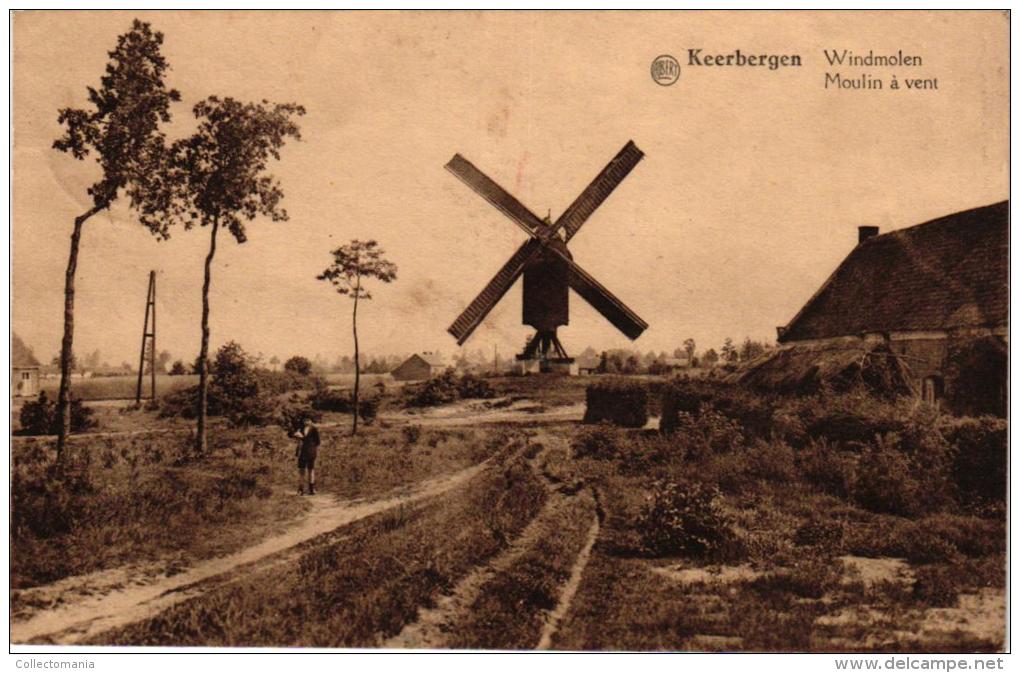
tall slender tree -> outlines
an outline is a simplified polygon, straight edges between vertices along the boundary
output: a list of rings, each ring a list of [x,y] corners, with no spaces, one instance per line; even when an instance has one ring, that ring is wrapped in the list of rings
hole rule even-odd
[[[294,118],[305,114],[304,108],[298,104],[244,103],[228,98],[212,96],[194,105],[193,112],[199,127],[193,135],[176,141],[169,147],[157,179],[159,188],[150,190],[143,217],[145,221],[179,222],[186,230],[197,226],[210,228],[210,243],[204,264],[200,349],[196,367],[200,376],[195,450],[198,455],[205,454],[207,446],[206,435],[209,375],[208,356],[210,334],[209,319],[210,311],[209,296],[218,231],[225,227],[239,244],[247,241],[246,224],[261,215],[275,221],[288,220],[287,212],[280,205],[284,195],[279,180],[266,172],[271,159],[280,160],[280,151],[288,139],[300,140],[300,130]]]
[[[170,103],[180,99],[178,91],[167,87],[164,80],[169,65],[160,52],[164,35],[152,30],[149,24],[135,20],[130,30],[119,36],[98,88],[88,87],[89,108],[64,108],[59,111],[58,122],[65,127],[65,133],[52,144],[55,149],[69,153],[77,160],[85,160],[91,153],[102,170],[102,177],[86,190],[92,204],[74,219],[65,282],[64,323],[60,362],[61,376],[57,407],[59,418],[57,456],[61,457],[70,429],[70,377],[72,366],[74,323],[75,279],[83,225],[92,217],[109,208],[123,189],[135,208],[146,202],[156,174],[152,167],[159,162],[165,147],[165,139],[159,127],[170,120]],[[157,237],[166,238],[167,223],[150,220],[145,223]]]
[[[384,258],[384,252],[374,240],[362,241],[355,239],[348,244],[339,247],[332,251],[333,261],[317,278],[331,283],[339,294],[349,296],[353,301],[352,323],[354,342],[354,362],[355,380],[353,392],[353,408],[352,435],[356,434],[357,430],[359,407],[360,368],[360,356],[357,326],[358,306],[360,300],[370,300],[372,296],[363,285],[366,280],[375,279],[385,283],[392,282],[396,278],[397,266]]]

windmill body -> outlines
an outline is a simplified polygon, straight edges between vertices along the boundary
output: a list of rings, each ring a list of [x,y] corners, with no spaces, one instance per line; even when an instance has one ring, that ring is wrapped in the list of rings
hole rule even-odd
[[[518,358],[526,370],[569,371],[573,362],[557,338],[557,328],[569,324],[569,289],[573,289],[615,326],[631,339],[635,339],[647,328],[647,324],[574,261],[566,245],[591,215],[644,156],[632,141],[625,146],[557,220],[540,219],[462,156],[456,155],[445,167],[525,231],[530,237],[511,257],[448,329],[461,346],[519,277],[523,276],[522,322],[537,331]]]

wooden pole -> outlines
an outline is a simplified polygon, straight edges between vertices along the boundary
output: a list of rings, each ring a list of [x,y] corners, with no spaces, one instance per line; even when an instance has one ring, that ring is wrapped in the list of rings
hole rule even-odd
[[[140,404],[141,400],[145,361],[146,342],[151,337],[150,367],[152,376],[151,383],[151,397],[155,400],[155,271],[151,270],[149,275],[143,331],[141,346],[136,392],[136,405]],[[152,331],[149,330],[150,310],[152,314]]]

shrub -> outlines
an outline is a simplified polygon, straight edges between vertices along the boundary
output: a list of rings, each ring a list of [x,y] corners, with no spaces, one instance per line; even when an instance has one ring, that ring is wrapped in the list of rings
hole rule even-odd
[[[854,490],[854,498],[861,506],[874,512],[895,514],[909,516],[918,512],[921,507],[921,485],[912,475],[910,463],[905,455],[883,443],[864,452],[858,464],[858,477]]]
[[[818,441],[810,440],[810,446],[798,454],[798,466],[802,478],[826,493],[837,497],[848,498],[853,492],[856,482],[856,458],[853,454],[836,449],[824,438]]]
[[[794,540],[797,545],[804,546],[820,546],[830,551],[834,551],[842,547],[845,533],[843,523],[829,519],[812,518],[800,525],[795,532]]]
[[[734,538],[732,519],[724,512],[722,496],[718,489],[698,482],[677,482],[660,480],[651,485],[651,493],[637,520],[637,528],[646,552],[655,556],[682,554],[697,556],[705,556],[720,550]]]
[[[291,404],[281,408],[279,414],[278,425],[282,428],[289,434],[293,434],[302,428],[305,418],[317,423],[321,418],[321,414],[313,409],[303,405]]]
[[[321,411],[325,411],[345,413],[351,413],[353,402],[350,393],[346,391],[330,388],[320,379],[315,381],[315,386],[308,398],[308,400],[314,410]]]
[[[430,379],[419,385],[406,387],[404,404],[408,407],[422,407],[435,406],[452,402],[458,398],[458,383],[456,373],[452,370],[448,370],[441,375]]]
[[[158,416],[162,418],[168,418],[177,417],[191,420],[197,418],[198,397],[198,386],[191,386],[170,392],[161,397],[158,402],[159,409]],[[207,415],[211,417],[224,415],[226,406],[222,392],[216,385],[210,385],[207,400]]]
[[[603,459],[615,457],[618,453],[620,444],[618,431],[612,423],[604,421],[592,427],[582,427],[578,429],[571,443],[572,457],[579,458],[589,457]]]
[[[284,388],[279,382],[271,383],[275,373],[255,369],[255,360],[250,356],[235,342],[231,341],[220,348],[210,366],[212,377],[208,387],[207,416],[226,416],[231,424],[237,426],[263,426],[274,422],[278,417],[278,404],[272,397]],[[160,417],[180,417],[192,419],[198,416],[198,385],[167,394],[160,402]]]
[[[982,499],[1000,501],[1005,500],[1008,459],[1007,439],[1008,435],[1008,425],[1006,420],[987,416],[986,417],[957,419],[943,428],[943,433],[950,444],[956,448],[955,459],[952,468],[952,476],[963,497],[967,499]]]
[[[407,445],[416,444],[420,437],[423,430],[420,425],[407,425],[402,428],[402,434]]]
[[[489,382],[471,373],[465,373],[460,378],[457,384],[457,389],[459,397],[463,399],[489,399],[495,397],[495,392]]]
[[[302,376],[307,376],[311,373],[312,367],[311,361],[304,357],[300,356],[293,356],[284,363],[284,370],[286,371],[293,372]]]
[[[918,568],[915,572],[915,581],[913,587],[913,598],[922,604],[939,607],[952,607],[957,604],[959,591],[957,579],[957,574],[952,567],[935,565]]]
[[[743,446],[744,438],[742,430],[739,424],[708,406],[697,417],[682,411],[677,415],[676,424],[670,437],[687,458],[691,460],[700,460],[713,453],[728,453]]]
[[[745,459],[748,473],[753,476],[764,480],[780,482],[789,482],[794,480],[796,476],[795,455],[792,447],[780,440],[765,441],[759,439],[741,452]]]
[[[642,382],[620,378],[610,378],[588,386],[586,390],[586,410],[583,423],[590,424],[606,421],[625,427],[643,427],[648,421],[648,408],[647,389]]]
[[[58,434],[60,429],[60,422],[55,402],[51,402],[44,391],[39,394],[38,400],[25,402],[21,409],[19,417],[21,428],[18,434],[31,435],[51,435]],[[97,422],[92,417],[93,410],[84,406],[81,400],[72,397],[70,406],[71,426],[71,432],[79,432],[96,426]]]
[[[847,531],[846,547],[850,552],[867,556],[888,556],[905,558],[915,564],[927,564],[960,560],[959,552],[952,542],[927,526],[920,525],[916,522],[893,517],[883,517],[877,526],[860,526],[850,527]]]
[[[11,484],[11,527],[12,537],[19,538],[30,536],[44,539],[67,533],[74,529],[81,518],[87,515],[83,504],[96,489],[90,476],[91,454],[86,450],[77,450],[67,447],[60,463],[49,461],[42,450],[17,458],[13,465]]]
[[[777,591],[792,594],[801,598],[820,599],[828,592],[838,587],[842,576],[842,568],[830,559],[822,557],[810,557],[797,560],[792,568],[780,570],[760,577],[752,582],[751,587],[760,593],[766,594]]]

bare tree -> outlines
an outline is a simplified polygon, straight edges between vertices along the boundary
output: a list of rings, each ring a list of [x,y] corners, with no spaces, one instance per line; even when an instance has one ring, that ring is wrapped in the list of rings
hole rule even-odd
[[[66,127],[65,134],[54,142],[53,147],[82,161],[92,153],[102,170],[102,177],[87,190],[91,203],[90,207],[74,219],[65,279],[64,326],[61,348],[61,378],[58,396],[57,411],[59,417],[57,456],[61,457],[70,429],[70,379],[73,347],[75,280],[83,224],[94,215],[109,208],[123,188],[135,208],[145,201],[155,173],[152,168],[159,160],[165,148],[165,139],[158,126],[170,120],[169,104],[180,99],[178,91],[166,87],[164,79],[168,65],[160,51],[164,35],[152,31],[149,24],[135,20],[130,31],[119,36],[98,89],[88,86],[88,96],[92,109],[64,108],[59,111],[58,122]],[[150,220],[145,223],[157,237],[166,238],[167,223]]]
[[[333,262],[317,278],[331,283],[339,294],[348,296],[354,301],[353,308],[354,363],[355,379],[353,394],[353,411],[352,434],[356,434],[359,408],[360,364],[357,325],[358,304],[360,299],[371,300],[371,294],[363,287],[363,281],[373,278],[388,284],[396,278],[397,266],[383,258],[384,252],[374,240],[363,241],[353,240],[348,244],[331,251]]]
[[[239,244],[247,240],[246,224],[261,215],[276,221],[288,220],[287,212],[279,205],[284,195],[278,180],[266,172],[270,159],[280,160],[280,151],[288,138],[301,139],[294,117],[305,114],[304,108],[298,104],[242,103],[233,99],[212,96],[195,105],[192,111],[199,124],[195,134],[172,143],[158,176],[161,188],[150,193],[144,220],[180,222],[184,228],[210,227],[210,245],[205,259],[202,292],[201,343],[196,368],[200,378],[197,429],[195,451],[202,456],[207,448],[206,435],[209,373],[208,354],[210,336],[209,319],[210,310],[209,299],[213,263],[219,228],[226,228]]]

